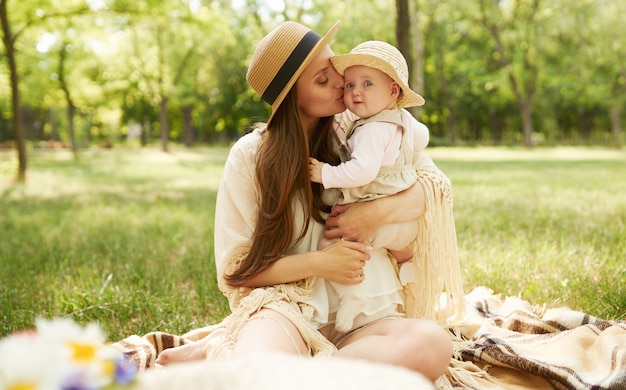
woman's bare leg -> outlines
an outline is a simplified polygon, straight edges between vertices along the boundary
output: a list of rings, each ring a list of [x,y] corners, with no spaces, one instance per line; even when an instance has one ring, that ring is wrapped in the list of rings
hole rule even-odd
[[[450,337],[444,329],[432,321],[417,319],[398,318],[375,322],[356,331],[342,342],[336,355],[341,357],[363,359],[371,361],[406,367],[419,373],[434,381],[443,374],[450,362],[453,351],[453,347]]]
[[[215,359],[241,357],[256,353],[265,352],[279,352],[302,355],[309,355],[308,348],[297,328],[285,317],[277,312],[267,309],[264,309],[254,314],[238,333],[235,344],[230,348],[224,349]]]
[[[214,359],[218,360],[234,358],[262,352],[279,352],[305,355],[309,354],[308,348],[297,328],[284,316],[272,310],[263,309],[253,315],[237,334],[236,341],[232,346],[222,349]],[[208,351],[216,341],[216,337],[222,337],[223,333],[212,334],[199,341],[163,351],[156,360],[158,364],[165,365],[179,362],[205,359]],[[223,332],[221,329],[215,332]]]

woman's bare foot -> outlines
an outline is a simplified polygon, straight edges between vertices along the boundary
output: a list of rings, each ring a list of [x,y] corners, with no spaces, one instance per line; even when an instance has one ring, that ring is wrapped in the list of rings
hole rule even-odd
[[[183,362],[196,361],[206,359],[208,351],[213,343],[217,342],[223,335],[224,331],[221,329],[213,332],[207,336],[197,341],[177,347],[166,349],[161,352],[156,359],[156,363],[159,365],[165,365]]]
[[[205,358],[204,351],[204,344],[207,342],[204,339],[188,344],[163,350],[158,356],[156,360],[156,364],[161,365],[165,365],[182,362],[201,360]]]

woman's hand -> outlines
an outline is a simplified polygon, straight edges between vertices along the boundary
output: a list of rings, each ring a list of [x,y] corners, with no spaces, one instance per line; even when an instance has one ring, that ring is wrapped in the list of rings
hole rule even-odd
[[[371,247],[355,242],[337,240],[323,249],[309,252],[284,256],[274,262],[267,268],[250,279],[244,286],[251,288],[270,286],[283,283],[288,283],[311,277],[320,277],[335,282],[346,284],[358,284],[364,280],[363,269],[365,263],[370,257]]]
[[[370,237],[372,237],[382,224],[379,224],[379,220],[376,216],[377,214],[373,208],[373,202],[362,202],[343,205],[336,205],[331,212],[326,222],[326,229],[324,233],[325,237],[329,239],[342,239],[363,243],[367,243]]]
[[[374,235],[377,230],[385,224],[407,222],[421,217],[426,211],[425,195],[423,187],[418,183],[410,188],[397,194],[371,201],[335,206],[326,222],[326,229],[324,234],[327,239],[339,238],[365,243]]]
[[[333,282],[349,285],[361,283],[364,279],[364,270],[365,262],[370,259],[370,255],[371,247],[365,245],[357,242],[339,240],[326,247],[318,251],[317,276]]]

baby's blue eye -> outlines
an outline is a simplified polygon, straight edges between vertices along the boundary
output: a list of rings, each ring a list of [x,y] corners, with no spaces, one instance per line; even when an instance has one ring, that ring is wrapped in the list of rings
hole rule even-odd
[[[366,81],[365,84],[365,86],[372,86],[373,85],[372,82],[368,81]]]
[[[346,83],[345,88],[353,88],[354,84],[353,86],[353,83]]]

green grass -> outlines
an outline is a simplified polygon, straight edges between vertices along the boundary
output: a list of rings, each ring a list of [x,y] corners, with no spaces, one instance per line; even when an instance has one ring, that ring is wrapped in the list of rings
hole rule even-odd
[[[497,292],[519,296],[536,304],[551,306],[565,305],[603,318],[626,319],[626,183],[626,152],[576,148],[526,150],[481,148],[462,150],[447,149],[435,150],[431,153],[452,180],[455,193],[455,214],[462,266],[468,291],[476,286],[485,285]]]
[[[227,311],[227,304],[216,288],[212,240],[215,196],[227,150],[214,148],[192,151],[179,150],[167,155],[154,150],[120,150],[87,152],[76,162],[65,152],[35,152],[31,154],[28,184],[22,187],[4,186],[0,192],[0,315],[2,334],[32,326],[35,316],[70,316],[80,322],[98,320],[112,339],[153,330],[179,332],[219,320]]]
[[[15,157],[11,151],[0,151],[0,336],[31,327],[36,317],[68,316],[82,323],[98,320],[112,340],[156,330],[180,333],[217,321],[229,311],[226,300],[216,288],[212,240],[215,197],[227,148],[174,149],[167,155],[155,149],[120,148],[84,151],[77,161],[66,151],[30,150],[28,184],[17,187],[11,183],[15,172]],[[455,216],[466,290],[483,285],[508,295],[519,295],[535,304],[566,305],[603,318],[626,319],[626,187],[626,152],[582,148],[564,149],[433,148],[428,152],[453,181],[455,196]]]

